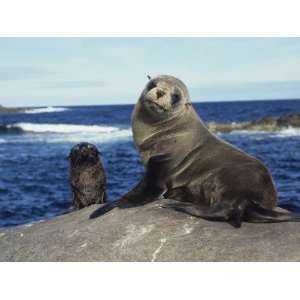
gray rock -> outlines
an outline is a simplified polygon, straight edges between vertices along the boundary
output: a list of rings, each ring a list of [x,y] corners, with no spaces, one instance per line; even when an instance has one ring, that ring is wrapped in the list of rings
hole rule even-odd
[[[300,127],[300,113],[291,113],[286,115],[280,116],[277,120],[277,126],[286,127],[290,126],[295,127]]]
[[[229,123],[224,123],[208,122],[207,125],[210,130],[215,132],[219,132],[226,133],[238,130],[257,131],[263,131],[270,132],[279,131],[288,127],[292,127],[299,128],[300,126],[300,113],[291,113],[289,114],[285,114],[279,117],[265,117],[254,121],[235,123],[237,122]]]
[[[234,228],[227,223],[211,222],[171,210],[160,208],[158,202],[141,207],[121,210],[115,209],[101,217],[90,220],[89,215],[100,205],[94,205],[73,213],[57,217],[49,221],[26,225],[0,231],[0,261],[300,261],[300,223],[252,224],[246,223],[239,229]]]
[[[27,110],[29,108],[15,107],[5,107],[1,105],[0,106],[0,113],[12,113],[23,112]]]

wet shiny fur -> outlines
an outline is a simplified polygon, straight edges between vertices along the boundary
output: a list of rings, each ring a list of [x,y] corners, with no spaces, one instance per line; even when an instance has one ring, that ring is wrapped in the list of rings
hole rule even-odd
[[[300,221],[299,216],[275,211],[277,203],[277,193],[271,175],[262,162],[219,138],[209,131],[192,106],[187,88],[182,81],[171,76],[163,75],[152,79],[148,82],[141,95],[132,115],[132,126],[134,140],[145,168],[145,174],[142,180],[129,192],[108,207],[100,209],[91,216],[95,217],[115,207],[124,208],[141,205],[158,199],[162,197],[172,199],[162,207],[170,208],[210,220],[219,221],[226,221],[236,227],[240,227],[243,221],[256,222],[271,222]]]
[[[106,178],[103,166],[102,165],[97,148],[93,144],[87,143],[80,143],[72,148],[69,156],[70,162],[70,181],[73,198],[73,205],[74,209],[80,209],[93,204],[98,204],[106,202]]]

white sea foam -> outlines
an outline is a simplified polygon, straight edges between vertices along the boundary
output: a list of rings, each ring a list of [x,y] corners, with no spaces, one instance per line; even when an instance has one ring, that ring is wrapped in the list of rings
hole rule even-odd
[[[111,126],[89,125],[63,124],[52,124],[20,123],[17,123],[6,126],[10,128],[19,128],[28,133],[26,136],[22,135],[16,135],[12,137],[8,137],[8,140],[3,140],[3,142],[12,142],[16,143],[20,142],[24,142],[24,137],[28,143],[28,141],[34,142],[59,143],[63,143],[70,142],[75,143],[84,141],[94,143],[107,143],[115,141],[127,139],[132,136],[132,132],[130,128],[124,129]]]
[[[48,113],[56,112],[60,112],[68,110],[68,108],[58,107],[54,107],[50,106],[48,107],[32,109],[29,109],[25,111],[25,113],[30,114]]]
[[[73,134],[57,134],[49,136],[47,136],[46,141],[49,143],[64,143],[68,142],[73,143],[78,143],[84,141],[92,143],[108,143],[122,140],[126,140],[130,138],[132,136],[132,132],[131,129],[119,129],[121,130],[113,131],[114,132],[91,133],[85,132]]]
[[[248,130],[234,130],[232,131],[228,134],[241,135],[252,135],[263,134],[267,134],[271,132],[262,131]]]
[[[230,134],[243,135],[264,135],[268,136],[284,138],[287,137],[300,136],[300,128],[289,127],[276,131],[271,131],[273,132],[267,131],[261,131],[255,130],[257,131],[251,130],[235,130],[230,133]]]
[[[23,131],[39,133],[84,133],[105,133],[117,131],[120,129],[117,127],[106,126],[92,125],[87,125],[65,124],[52,124],[44,123],[40,124],[36,123],[14,123],[16,124],[8,125],[9,128],[16,127],[17,127],[23,130]]]
[[[277,133],[278,136],[283,137],[300,136],[300,128],[289,127],[285,129],[283,129]]]

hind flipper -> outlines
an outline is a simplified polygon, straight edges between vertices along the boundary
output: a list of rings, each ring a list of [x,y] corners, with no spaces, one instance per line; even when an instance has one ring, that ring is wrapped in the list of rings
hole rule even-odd
[[[213,221],[226,221],[235,227],[241,227],[245,206],[243,205],[239,205],[234,208],[228,207],[230,206],[219,205],[215,207],[211,207],[198,204],[190,203],[185,203],[177,201],[172,200],[172,203],[162,204],[161,207],[166,208],[171,208],[177,211],[183,212],[193,216]]]
[[[251,204],[247,210],[245,214],[245,221],[247,221],[253,223],[268,223],[289,222],[300,222],[300,215],[295,214],[290,212],[282,212],[274,210],[267,209],[262,207],[258,204],[254,202],[251,202]]]

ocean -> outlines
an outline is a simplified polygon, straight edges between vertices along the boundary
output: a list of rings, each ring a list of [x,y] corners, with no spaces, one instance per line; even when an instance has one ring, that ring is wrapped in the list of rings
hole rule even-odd
[[[108,182],[107,189],[109,201],[115,200],[130,189],[139,181],[143,174],[143,168],[132,138],[130,122],[133,105],[56,107],[38,108],[22,113],[0,114],[0,227],[6,227],[40,221],[62,214],[71,204],[71,193],[69,183],[69,166],[68,157],[71,147],[80,142],[88,142],[96,144],[101,153],[101,157],[105,168]],[[300,212],[300,129],[290,127],[276,132],[248,131],[234,131],[230,133],[218,133],[222,138],[263,161],[272,173],[279,195],[279,204],[284,207],[296,212]],[[246,101],[203,103],[193,103],[195,108],[203,120],[221,123],[249,121],[268,116],[279,116],[286,113],[300,112],[300,100],[283,100],[269,101]]]

